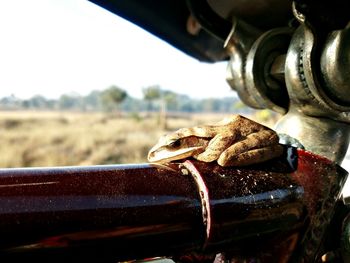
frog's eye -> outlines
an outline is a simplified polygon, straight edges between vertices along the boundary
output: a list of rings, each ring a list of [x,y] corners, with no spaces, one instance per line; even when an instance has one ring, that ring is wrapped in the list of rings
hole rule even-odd
[[[176,148],[176,147],[180,147],[181,145],[181,141],[179,140],[175,140],[171,142],[168,144],[168,146]]]

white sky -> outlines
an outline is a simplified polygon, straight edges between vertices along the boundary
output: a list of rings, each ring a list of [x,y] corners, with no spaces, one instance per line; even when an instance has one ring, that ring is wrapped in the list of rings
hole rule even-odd
[[[231,90],[225,80],[226,68],[226,63],[208,64],[199,62],[145,31],[117,16],[89,2],[82,0],[0,0],[0,97],[14,94],[22,99],[38,94],[51,98],[57,97],[64,93],[77,92],[84,95],[95,89],[102,90],[112,85],[116,85],[126,90],[131,96],[142,97],[142,87],[158,84],[164,89],[168,89],[197,98],[210,97],[236,96],[235,92]]]

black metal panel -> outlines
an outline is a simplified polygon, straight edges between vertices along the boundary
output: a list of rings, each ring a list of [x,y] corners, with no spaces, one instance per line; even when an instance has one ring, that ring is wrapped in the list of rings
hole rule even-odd
[[[208,62],[214,62],[228,59],[223,48],[223,42],[203,30],[196,36],[189,34],[186,30],[186,22],[190,13],[185,0],[168,1],[156,0],[89,0],[92,2],[120,16],[141,27],[189,55],[201,61]]]

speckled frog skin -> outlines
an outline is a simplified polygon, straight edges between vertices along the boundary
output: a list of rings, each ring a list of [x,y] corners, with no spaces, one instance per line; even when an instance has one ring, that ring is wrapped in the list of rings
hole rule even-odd
[[[148,162],[165,163],[186,158],[191,157],[204,162],[210,162],[217,161],[218,164],[225,167],[230,166],[243,166],[263,162],[281,155],[283,151],[282,147],[279,143],[279,138],[276,132],[269,128],[249,119],[239,115],[234,115],[213,125],[206,125],[180,129],[172,133],[161,137],[158,142],[148,153]]]

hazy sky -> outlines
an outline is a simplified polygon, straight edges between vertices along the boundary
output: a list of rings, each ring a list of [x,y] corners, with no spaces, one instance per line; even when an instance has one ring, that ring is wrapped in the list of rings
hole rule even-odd
[[[0,97],[12,94],[22,98],[28,98],[38,93],[53,98],[65,93],[77,92],[83,95],[95,89],[101,90],[111,85],[116,85],[127,90],[130,95],[140,97],[142,88],[151,85],[158,84],[164,88],[195,97],[212,97],[235,96],[235,92],[231,91],[225,81],[226,63],[214,64],[201,63],[134,25],[89,2],[81,0],[0,0]]]

